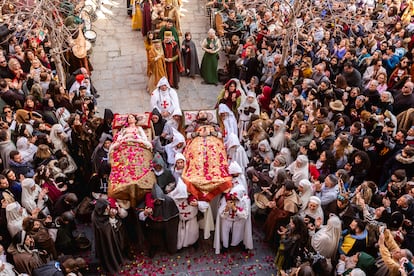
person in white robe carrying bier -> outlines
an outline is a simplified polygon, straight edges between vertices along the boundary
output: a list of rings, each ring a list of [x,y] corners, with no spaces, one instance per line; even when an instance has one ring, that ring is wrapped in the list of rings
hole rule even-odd
[[[253,249],[252,232],[250,210],[250,200],[247,195],[244,187],[241,183],[232,188],[230,192],[225,194],[225,196],[221,199],[216,221],[216,227],[214,241],[215,254],[218,254],[226,252],[230,246],[240,246],[244,250],[249,250]]]

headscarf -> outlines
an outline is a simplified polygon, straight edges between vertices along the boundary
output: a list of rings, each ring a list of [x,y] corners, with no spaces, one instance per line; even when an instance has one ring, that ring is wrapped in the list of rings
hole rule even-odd
[[[68,152],[68,149],[66,143],[68,139],[68,137],[64,131],[63,126],[60,124],[56,124],[52,126],[50,133],[50,138],[54,146],[54,149],[57,150],[64,150]],[[58,132],[62,134],[58,136]]]
[[[94,210],[92,214],[92,224],[93,222],[95,228],[101,228],[109,224],[109,216],[106,212],[107,208],[110,204],[108,200],[106,199],[101,198],[96,201],[96,202]]]
[[[247,91],[247,95],[245,98],[241,103],[238,109],[238,111],[241,115],[245,109],[250,107],[255,109],[254,113],[253,114],[259,115],[260,113],[260,107],[256,97],[256,94],[253,92],[249,91],[248,93]],[[247,101],[248,97],[252,97],[254,102],[250,103]]]
[[[241,146],[239,139],[236,134],[232,133],[228,135],[226,143],[225,143],[227,154],[228,159],[232,161],[237,161],[238,163],[242,168],[244,170],[247,166],[249,162],[246,152]]]
[[[276,167],[273,162],[272,161],[270,165],[269,176],[273,178],[274,177],[277,175],[279,170],[281,170],[285,171],[286,165],[286,160],[284,156],[282,155],[277,155],[273,161],[278,160],[280,164],[281,165]]]
[[[152,189],[151,194],[147,194],[145,201],[147,207],[153,206],[153,213],[151,218],[156,221],[167,221],[179,215],[179,211],[174,201],[171,197],[164,194],[164,193],[158,184],[154,184]],[[160,200],[160,205],[155,204],[155,200]]]
[[[31,178],[26,178],[21,182],[22,186],[22,198],[21,202],[23,207],[27,209],[30,213],[31,212],[37,207],[38,207],[36,202],[38,199],[39,194],[41,190],[39,186],[35,184],[35,181]],[[35,187],[34,191],[32,188]]]
[[[20,154],[22,158],[23,162],[32,162],[34,154],[37,152],[37,146],[29,142],[27,138],[23,136],[22,136],[18,138],[16,143],[16,147]]]
[[[17,201],[15,202],[7,204],[6,211],[7,227],[11,237],[14,237],[18,232],[22,230],[22,225],[23,221],[28,215],[26,209],[23,208],[23,210],[21,214],[20,213],[20,208],[22,208],[22,206]]]
[[[288,166],[292,164],[293,160],[290,149],[285,147],[283,147],[280,151],[280,155],[285,157],[286,162],[286,166]]]
[[[317,232],[315,234],[312,238],[311,243],[316,252],[320,253],[323,256],[327,258],[334,258],[336,254],[338,248],[339,240],[341,236],[342,229],[341,228],[341,220],[337,216],[333,215],[327,220],[327,225],[323,227]]]
[[[165,85],[169,88],[171,88],[167,78],[164,76],[158,81],[157,88],[159,88],[164,85]]]
[[[292,175],[292,180],[295,184],[296,188],[298,186],[300,181],[303,179],[309,179],[308,159],[306,155],[299,155],[296,160],[296,161],[289,165],[288,169]],[[296,166],[298,161],[300,163],[300,167]]]
[[[271,101],[271,95],[272,89],[268,86],[264,86],[262,90],[262,94],[258,96],[258,102],[262,110],[267,111],[269,110],[269,106]]]
[[[274,132],[272,137],[269,138],[271,147],[275,150],[279,152],[282,148],[286,146],[286,142],[285,135],[286,127],[285,123],[281,120],[280,119],[276,119],[273,124],[279,126],[279,129],[275,132]]]
[[[229,166],[228,170],[230,175],[237,174],[242,174],[243,172],[242,168],[240,166],[236,161],[232,161]]]
[[[175,157],[175,161],[174,165],[178,160],[184,160],[185,163],[186,159],[185,156],[181,153],[176,153]]]
[[[175,155],[178,153],[182,153],[184,148],[186,144],[185,142],[185,138],[179,131],[174,128],[172,128],[173,138],[172,142],[170,143],[165,146],[165,150],[167,154],[167,160],[168,164],[175,164]],[[179,143],[183,143],[183,146],[180,148],[176,148],[176,147]]]
[[[225,137],[225,141],[227,141],[227,137],[232,133],[236,134],[237,137],[238,135],[237,121],[236,119],[233,112],[230,110],[226,104],[220,104],[219,107],[219,114],[227,113],[227,115],[223,122],[227,135]]]
[[[318,197],[314,196],[311,196],[309,199],[308,204],[312,202],[313,203],[318,205],[317,209],[314,211],[312,211],[306,207],[306,208],[303,215],[308,216],[315,220],[319,218],[321,218],[323,222],[324,218],[324,214],[321,205],[321,201]]]
[[[311,186],[311,182],[307,179],[302,179],[299,183],[299,187],[300,185],[303,189],[303,191],[300,195],[301,201],[301,210],[303,213],[307,207],[309,200],[313,193],[312,187]]]
[[[260,149],[260,146],[264,146],[265,147],[265,151],[263,152],[260,150],[258,150],[259,155],[265,160],[266,158],[270,161],[272,161],[274,159],[274,155],[269,143],[270,142],[266,139],[262,140],[261,140],[258,145],[258,149]]]
[[[155,136],[160,136],[162,134],[164,127],[166,123],[166,121],[162,116],[158,109],[156,108],[155,107],[152,111],[152,115],[156,115],[160,118],[159,119],[157,123],[152,123],[154,130]]]
[[[178,178],[176,188],[167,195],[171,197],[171,198],[175,200],[184,199],[188,198],[187,186],[185,184],[181,178]]]

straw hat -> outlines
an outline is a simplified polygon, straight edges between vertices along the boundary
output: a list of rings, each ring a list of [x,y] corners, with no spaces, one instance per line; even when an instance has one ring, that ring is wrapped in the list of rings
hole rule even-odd
[[[255,204],[261,209],[266,209],[268,207],[269,199],[262,193],[255,193],[254,196]]]
[[[342,112],[344,109],[345,108],[343,104],[340,100],[336,100],[334,101],[329,103],[329,107],[334,111]]]

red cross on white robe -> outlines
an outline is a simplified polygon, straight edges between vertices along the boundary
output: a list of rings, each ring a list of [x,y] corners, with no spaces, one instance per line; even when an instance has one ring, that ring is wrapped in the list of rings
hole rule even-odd
[[[177,206],[183,210],[185,210],[185,209],[188,205],[185,204],[185,202],[183,202]]]
[[[180,216],[181,215],[185,218],[186,218],[192,213],[190,212],[180,212]]]
[[[161,105],[164,109],[168,109],[166,108],[170,105],[169,104],[165,99]]]

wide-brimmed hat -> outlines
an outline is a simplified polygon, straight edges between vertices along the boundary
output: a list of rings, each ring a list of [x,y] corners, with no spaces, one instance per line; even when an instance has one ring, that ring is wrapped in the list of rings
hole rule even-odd
[[[336,100],[334,101],[329,103],[329,107],[334,111],[337,111],[342,112],[344,109],[345,108],[343,104],[340,100]]]
[[[264,209],[268,208],[269,200],[265,195],[266,194],[260,193],[255,193],[254,196],[255,203],[260,209]]]

